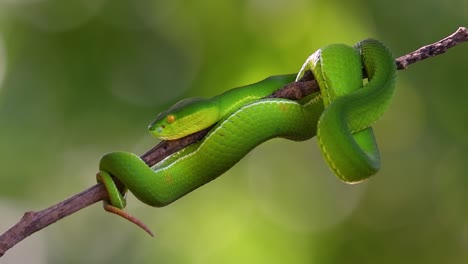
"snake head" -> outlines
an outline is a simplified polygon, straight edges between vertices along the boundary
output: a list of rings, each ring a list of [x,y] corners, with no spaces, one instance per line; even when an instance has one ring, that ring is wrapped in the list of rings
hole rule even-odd
[[[215,123],[220,119],[220,115],[218,106],[213,100],[200,98],[190,98],[182,100],[175,104],[167,110],[159,114],[154,121],[150,124],[148,128],[151,134],[157,138],[164,140],[172,140],[184,137],[209,127]]]

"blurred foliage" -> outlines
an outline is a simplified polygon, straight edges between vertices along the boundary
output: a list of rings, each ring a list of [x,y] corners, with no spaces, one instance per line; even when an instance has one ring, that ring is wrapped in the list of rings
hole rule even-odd
[[[122,150],[143,153],[156,143],[146,131],[146,126],[158,112],[184,97],[216,95],[230,88],[254,82],[271,75],[297,72],[308,55],[323,45],[339,42],[352,44],[367,37],[379,38],[399,56],[446,36],[460,26],[468,26],[468,1],[354,1],[296,0],[203,1],[1,0],[0,8],[0,232],[12,225],[25,211],[45,208],[92,185],[100,156],[109,151]],[[393,263],[465,263],[468,259],[468,225],[467,192],[468,122],[464,101],[468,96],[466,80],[468,47],[465,43],[444,55],[418,63],[399,73],[395,100],[387,114],[374,126],[383,159],[383,167],[377,176],[362,184],[349,186],[338,181],[324,164],[314,140],[298,143],[275,139],[260,146],[222,177],[165,208],[153,209],[130,197],[128,210],[150,225],[157,235],[153,240],[131,225],[106,213],[96,205],[55,224],[15,247],[2,259],[2,263]]]

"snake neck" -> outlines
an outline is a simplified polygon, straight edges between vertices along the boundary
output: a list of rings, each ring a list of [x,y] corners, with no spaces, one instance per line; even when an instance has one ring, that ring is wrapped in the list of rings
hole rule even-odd
[[[215,101],[219,108],[220,113],[220,117],[225,117],[230,115],[242,107],[250,103],[258,100],[271,94],[275,91],[281,88],[285,85],[294,81],[296,74],[288,74],[290,75],[272,76],[267,78],[259,82],[246,86],[240,87],[233,89],[229,90],[222,94],[214,97],[211,100]]]

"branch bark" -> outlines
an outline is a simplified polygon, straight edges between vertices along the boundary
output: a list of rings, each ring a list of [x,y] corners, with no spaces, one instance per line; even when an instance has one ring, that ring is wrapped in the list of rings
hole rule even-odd
[[[32,234],[69,215],[90,205],[107,198],[107,194],[104,188],[101,184],[96,184],[88,189],[55,205],[43,210],[35,212],[31,211],[25,213],[21,219],[12,227],[0,236],[0,257],[4,255],[6,251],[24,239]],[[406,69],[409,65],[444,53],[449,49],[461,43],[468,41],[468,28],[461,27],[451,35],[434,43],[422,47],[412,52],[402,56],[396,59],[397,69],[400,70]],[[209,132],[210,128],[206,129],[178,140],[167,141],[163,141],[140,157],[150,166],[152,166],[166,157],[179,150],[187,146],[200,140]],[[318,90],[318,86],[311,73],[305,75],[300,81],[288,84],[268,97],[283,98],[294,100],[298,100]]]

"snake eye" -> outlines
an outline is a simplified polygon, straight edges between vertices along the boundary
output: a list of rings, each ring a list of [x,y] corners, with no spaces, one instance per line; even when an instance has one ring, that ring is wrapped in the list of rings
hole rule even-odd
[[[175,122],[176,118],[174,115],[168,115],[166,119],[169,124],[173,124],[171,123]]]

